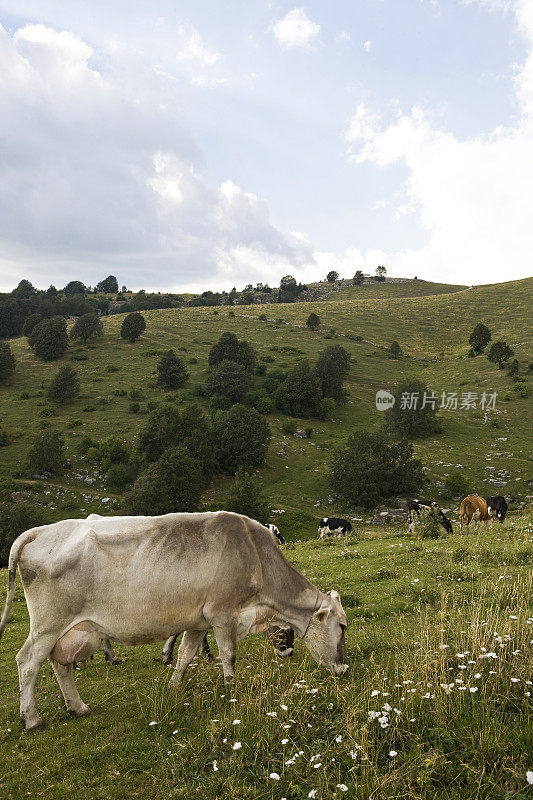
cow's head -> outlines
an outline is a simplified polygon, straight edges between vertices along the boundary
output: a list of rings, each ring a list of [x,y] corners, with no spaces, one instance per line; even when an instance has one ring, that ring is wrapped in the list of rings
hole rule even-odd
[[[346,615],[342,607],[339,594],[335,591],[326,592],[319,608],[313,615],[303,638],[304,643],[315,660],[335,674],[342,675],[347,670],[346,657],[345,632],[348,623]]]

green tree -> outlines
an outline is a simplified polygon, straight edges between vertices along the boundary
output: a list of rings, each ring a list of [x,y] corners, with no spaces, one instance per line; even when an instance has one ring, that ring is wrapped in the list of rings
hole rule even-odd
[[[354,276],[352,281],[354,286],[355,285],[360,285],[363,283],[364,279],[364,275],[362,271],[361,270],[357,270]]]
[[[137,479],[125,498],[125,505],[129,513],[141,515],[160,515],[175,512],[191,512],[197,510],[205,485],[205,480],[200,462],[191,455],[184,446],[175,446],[167,448],[159,459],[150,465]]]
[[[328,346],[322,353],[320,353],[315,366],[315,373],[320,383],[320,391],[323,398],[332,398],[337,401],[343,398],[343,382],[349,371],[351,357],[347,350],[339,345]]]
[[[127,314],[122,323],[120,334],[123,339],[133,342],[142,334],[146,327],[146,323],[142,314],[138,312],[133,312],[128,314]]]
[[[307,359],[303,359],[297,363],[276,392],[276,402],[280,410],[289,415],[305,417],[312,415],[315,411],[321,396],[320,382],[316,374],[311,368]]]
[[[109,275],[108,277],[98,283],[96,288],[98,292],[107,293],[117,293],[119,289],[118,284],[117,278],[113,275]]]
[[[71,365],[67,364],[60,368],[51,381],[48,388],[47,393],[48,398],[53,401],[62,404],[67,404],[76,398],[79,394],[80,390],[80,386],[77,374]]]
[[[467,477],[461,472],[455,470],[448,474],[445,479],[445,488],[443,494],[444,497],[448,499],[452,499],[459,496],[461,499],[470,493],[470,483]]]
[[[66,295],[85,294],[86,290],[86,287],[83,282],[74,280],[75,281],[71,281],[64,287],[63,292]]]
[[[234,361],[224,360],[217,365],[208,376],[206,383],[206,390],[208,395],[224,398],[228,400],[230,404],[239,402],[244,396],[249,389],[251,376],[248,370],[241,364]]]
[[[15,370],[16,362],[11,350],[10,345],[6,342],[0,342],[0,383],[5,382],[12,375]]]
[[[245,468],[259,467],[264,464],[271,436],[270,426],[264,417],[254,409],[239,405],[235,405],[226,412],[220,412],[213,423],[213,442],[217,459],[223,470],[233,474],[241,467]]]
[[[85,342],[91,338],[98,337],[103,335],[103,328],[102,323],[98,315],[93,312],[88,312],[79,317],[78,318],[71,329],[70,334],[70,339],[80,339]]]
[[[476,355],[482,353],[490,341],[492,336],[491,332],[488,327],[481,323],[478,323],[474,328],[469,338],[469,342],[473,351]]]
[[[387,271],[386,267],[382,266],[378,266],[376,269],[376,280],[383,281],[385,281],[385,278]]]
[[[339,275],[338,271],[332,270],[327,274],[326,279],[328,282],[333,283],[338,280],[339,276]]]
[[[15,289],[10,293],[13,297],[21,299],[27,299],[37,294],[37,289],[32,285],[30,281],[23,279],[19,283]]]
[[[330,467],[329,481],[331,489],[339,498],[350,505],[370,508],[385,498],[404,493],[416,494],[426,482],[421,461],[413,458],[413,446],[406,441],[398,442],[391,442],[383,432],[372,433],[357,431],[350,435],[346,447],[336,452]]]
[[[163,388],[168,389],[178,389],[185,385],[190,377],[182,359],[178,357],[172,348],[164,353],[158,362],[157,367],[157,384]]]
[[[293,276],[287,275],[280,280],[280,284],[278,296],[278,302],[282,303],[287,302],[293,302],[296,298],[303,290],[304,287],[295,280]]]
[[[45,512],[42,507],[38,508],[26,502],[0,502],[0,569],[8,566],[9,553],[11,546],[17,537],[25,531],[48,522]]]
[[[245,340],[239,340],[235,334],[228,332],[224,332],[220,337],[217,343],[211,348],[208,359],[208,363],[212,367],[216,366],[223,361],[233,361],[243,365],[248,371],[253,371],[257,358],[256,353],[252,346]]]
[[[68,343],[66,320],[60,316],[56,316],[49,319],[45,319],[34,327],[29,336],[28,341],[31,348],[36,355],[44,360],[55,360],[63,356],[67,349]]]
[[[44,320],[45,318],[42,314],[38,313],[32,313],[25,319],[24,324],[22,330],[22,334],[28,338],[35,326]]]
[[[64,446],[64,442],[61,434],[58,431],[46,430],[37,436],[29,451],[28,458],[29,468],[32,473],[40,473],[44,472],[53,475],[60,474],[63,470],[65,465]]]
[[[235,475],[230,487],[224,506],[226,510],[245,515],[260,522],[265,525],[268,521],[269,517],[269,503],[262,489],[261,482],[247,471],[243,469],[239,469]]]
[[[397,359],[401,357],[403,353],[401,348],[397,340],[393,341],[389,349],[389,354],[391,358]]]
[[[306,326],[310,329],[314,331],[318,329],[320,325],[320,317],[316,313],[312,312],[308,317],[306,322]]]
[[[437,398],[429,392],[425,383],[416,379],[406,379],[398,387],[394,393],[395,401],[394,405],[385,412],[385,429],[400,438],[419,438],[426,437],[441,431],[441,424],[437,414]]]
[[[501,341],[494,342],[491,346],[487,356],[489,361],[493,363],[497,363],[501,370],[510,357],[514,355],[514,352],[510,346],[504,341],[500,340]]]

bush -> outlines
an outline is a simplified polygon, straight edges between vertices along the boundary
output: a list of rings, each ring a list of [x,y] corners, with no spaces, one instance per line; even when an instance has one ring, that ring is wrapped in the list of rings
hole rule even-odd
[[[29,345],[35,354],[43,360],[54,360],[63,356],[67,349],[68,343],[66,320],[63,317],[57,316],[49,319],[45,319],[34,327],[28,338]]]
[[[157,384],[164,389],[178,389],[185,385],[191,376],[186,369],[183,360],[176,355],[174,350],[170,349],[162,355],[157,365]]]
[[[4,447],[9,445],[11,442],[11,438],[5,429],[0,426],[0,447]]]
[[[191,512],[197,510],[205,484],[205,480],[200,462],[191,456],[185,447],[178,446],[169,448],[137,478],[131,491],[126,495],[125,502],[128,513],[146,515],[159,515],[174,512]]]
[[[129,459],[129,450],[126,444],[116,435],[110,435],[101,441],[98,447],[103,468],[108,470],[111,465],[125,464]]]
[[[293,435],[297,432],[298,426],[296,420],[290,419],[283,421],[281,428],[282,432],[287,435]]]
[[[320,319],[318,315],[312,312],[308,317],[306,321],[306,326],[311,330],[315,331],[319,328],[320,324]]]
[[[443,494],[444,498],[451,499],[458,496],[462,498],[469,494],[470,488],[470,483],[467,477],[462,473],[458,471],[453,471],[447,475],[444,482],[445,484],[445,488]]]
[[[28,316],[25,320],[22,330],[22,334],[28,338],[35,326],[44,320],[45,318],[42,314],[38,313],[33,313]]]
[[[318,402],[316,410],[316,415],[319,419],[324,420],[329,420],[336,408],[336,403],[334,399],[329,397],[324,397]]]
[[[135,480],[137,471],[134,465],[119,463],[117,464],[112,464],[107,471],[105,482],[107,487],[112,491],[117,492],[122,492]]]
[[[402,354],[402,350],[397,340],[393,341],[389,349],[389,354],[391,358],[398,359]]]
[[[211,367],[216,366],[223,361],[234,361],[243,366],[249,371],[253,371],[256,363],[256,353],[252,346],[245,340],[239,340],[235,334],[228,332],[222,334],[217,343],[211,348],[208,359],[208,362]]]
[[[400,438],[417,438],[426,437],[441,431],[441,424],[437,414],[437,400],[434,396],[432,401],[426,385],[421,381],[414,379],[408,379],[399,385],[398,389],[394,392],[395,404],[385,412],[385,429]],[[424,407],[424,397],[427,401]]]
[[[266,394],[259,394],[254,400],[252,404],[255,409],[260,413],[264,415],[272,413],[274,411],[275,405],[274,401],[271,397]]]
[[[10,345],[6,342],[0,342],[0,383],[4,382],[14,373],[16,362],[11,350]]]
[[[235,405],[228,411],[220,414],[215,421],[213,427],[213,442],[218,462],[225,471],[234,474],[240,467],[247,468],[262,466],[265,462],[271,435],[270,427],[264,417],[255,410],[241,405]]]
[[[362,271],[361,270],[357,270],[352,280],[353,285],[360,285],[362,284],[364,279],[364,275]]]
[[[44,524],[48,521],[43,510],[25,502],[10,502],[0,502],[0,568],[7,567],[8,563],[9,553],[11,546],[17,537],[25,531],[34,527]]]
[[[48,388],[47,393],[48,399],[61,404],[67,404],[76,398],[80,391],[80,386],[76,371],[68,364],[62,366],[52,379]]]
[[[269,516],[269,504],[262,490],[260,481],[252,476],[245,469],[239,469],[235,475],[230,487],[224,506],[226,510],[231,511],[248,516],[258,521],[262,524],[267,524]]]
[[[346,447],[336,454],[330,468],[330,487],[333,492],[350,505],[372,507],[381,500],[392,495],[407,493],[416,494],[426,481],[421,461],[413,458],[413,446],[406,441],[398,442],[391,442],[383,432],[371,433],[355,431],[349,438]]]
[[[333,270],[327,273],[326,279],[328,282],[333,283],[338,280],[339,276],[339,275],[338,271]]]
[[[135,401],[136,402],[131,402],[129,406],[129,411],[132,413],[136,414],[140,412],[141,408],[141,406],[139,402]]]
[[[304,417],[309,416],[314,413],[321,396],[319,379],[311,369],[308,361],[305,359],[297,363],[276,392],[276,402],[281,411],[287,414]]]
[[[234,361],[224,360],[209,374],[206,384],[206,390],[208,395],[226,399],[231,404],[238,402],[242,399],[248,390],[250,383],[250,374],[245,366]]]
[[[62,436],[58,431],[47,430],[37,436],[28,454],[28,459],[30,471],[40,473],[44,472],[53,475],[60,474],[63,470],[65,465],[64,448],[64,442]]]
[[[343,382],[349,371],[349,368],[351,356],[342,346],[338,345],[328,346],[328,347],[319,354],[315,368],[315,373],[320,383],[320,389],[321,393],[324,398],[332,398],[338,401],[343,397]]]
[[[478,323],[475,327],[470,335],[469,340],[472,350],[476,355],[481,354],[490,341],[491,339],[491,332],[488,327],[481,323]]]
[[[417,534],[420,538],[427,539],[436,539],[442,537],[446,532],[444,528],[440,523],[440,516],[438,510],[432,508],[430,509],[421,509],[420,513],[420,517],[416,527]]]
[[[91,338],[98,337],[103,335],[103,328],[102,323],[97,314],[93,312],[89,312],[84,314],[77,319],[70,332],[70,339],[80,339],[85,342]]]
[[[120,334],[122,338],[131,342],[136,341],[146,328],[146,323],[142,314],[138,312],[133,312],[128,314],[124,319],[121,327]]]
[[[510,346],[504,341],[500,340],[492,344],[487,356],[489,361],[493,363],[497,363],[500,369],[503,369],[505,363],[510,357],[514,355],[514,352]]]

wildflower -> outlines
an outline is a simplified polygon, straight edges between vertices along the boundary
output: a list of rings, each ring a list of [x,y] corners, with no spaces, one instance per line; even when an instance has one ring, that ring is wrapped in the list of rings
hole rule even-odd
[[[533,771],[527,771],[526,774],[527,783],[533,785]]]
[[[175,735],[179,733],[179,730],[177,729],[173,731],[172,734],[173,735]]]
[[[241,722],[241,720],[239,719],[235,719],[232,724],[235,726],[240,724]]]
[[[242,743],[238,741],[233,744],[233,750],[235,751],[241,748],[242,747]]]
[[[313,800],[315,797],[316,799],[316,791],[317,790],[313,789],[308,793],[308,798],[310,798],[310,800]]]
[[[476,678],[474,679],[478,679],[481,678],[481,673],[476,673],[474,677]]]
[[[320,763],[316,763],[312,766],[316,769],[320,768],[322,765],[322,763],[318,762]]]
[[[470,687],[470,692],[473,693],[477,692],[478,691],[478,687]]]
[[[277,712],[273,711],[275,712],[267,712],[267,716],[273,717],[277,717]]]
[[[392,749],[389,753],[389,756],[392,757],[396,757],[398,755],[397,751],[393,750]]]
[[[511,681],[512,683],[516,683],[520,682],[520,679],[518,678],[511,677]]]
[[[379,695],[380,694],[379,690],[372,690],[371,695],[371,697],[374,697]]]
[[[286,738],[285,738],[281,740],[281,744],[283,745],[287,744],[289,740]]]
[[[280,704],[281,709],[285,711],[288,711],[288,706],[283,704]]]
[[[218,771],[217,760],[214,760],[213,763],[213,770],[214,772]]]
[[[278,781],[280,780],[280,776],[278,773],[272,772],[269,777],[273,780]]]
[[[156,721],[151,721],[149,724],[149,726],[154,726],[158,724]]]
[[[345,784],[337,784],[337,787],[335,788],[339,788],[342,792],[347,792],[348,790],[348,786]]]
[[[342,742],[342,735],[337,735],[339,736],[335,737],[335,741],[338,743]]]

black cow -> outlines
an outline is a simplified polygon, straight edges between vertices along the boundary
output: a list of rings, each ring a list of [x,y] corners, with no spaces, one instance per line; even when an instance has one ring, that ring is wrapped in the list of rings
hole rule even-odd
[[[427,511],[434,510],[437,516],[437,520],[449,534],[453,533],[452,523],[444,513],[437,503],[423,500],[413,500],[408,502],[408,518],[409,530],[411,533],[414,529],[415,522],[419,519],[421,510],[423,509]]]
[[[332,536],[343,536],[352,531],[352,525],[348,520],[341,518],[330,517],[326,518],[322,518],[318,530],[319,538],[326,538]]]
[[[503,524],[508,508],[507,502],[503,496],[493,496],[486,499],[489,514],[493,517],[495,516],[501,524]]]

